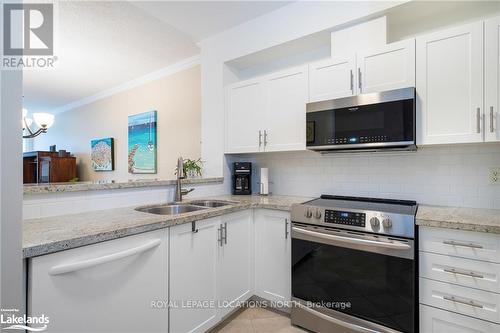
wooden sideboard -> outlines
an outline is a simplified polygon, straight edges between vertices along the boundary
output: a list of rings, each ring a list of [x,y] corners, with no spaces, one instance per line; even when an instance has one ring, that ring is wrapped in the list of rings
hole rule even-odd
[[[76,157],[72,156],[68,153],[64,153],[44,151],[35,151],[31,152],[27,152],[23,154],[23,183],[48,183],[67,182],[77,177],[76,166]]]

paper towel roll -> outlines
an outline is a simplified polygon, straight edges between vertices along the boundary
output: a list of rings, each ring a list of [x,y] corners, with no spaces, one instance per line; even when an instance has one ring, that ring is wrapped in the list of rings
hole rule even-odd
[[[261,168],[260,171],[260,194],[263,195],[268,195],[269,193],[269,175],[268,168]]]

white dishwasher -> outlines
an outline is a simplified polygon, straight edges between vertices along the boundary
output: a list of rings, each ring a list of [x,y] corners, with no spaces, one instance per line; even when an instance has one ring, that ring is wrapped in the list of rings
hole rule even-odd
[[[168,332],[168,308],[160,304],[168,301],[168,228],[55,253],[29,259],[28,304],[28,311],[31,316],[39,316],[43,314],[49,318],[46,332]],[[151,304],[156,301],[155,306]]]

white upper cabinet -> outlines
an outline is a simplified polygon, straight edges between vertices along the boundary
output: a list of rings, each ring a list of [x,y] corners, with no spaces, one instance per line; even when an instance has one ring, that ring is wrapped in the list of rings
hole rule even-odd
[[[417,106],[417,144],[435,144],[477,142],[483,141],[483,126],[482,122],[483,106],[483,21],[433,33],[417,38],[416,56],[417,62],[416,70]]]
[[[485,80],[485,108],[484,112],[485,116],[484,126],[485,137],[485,141],[500,141],[500,114],[499,110],[500,104],[500,54],[499,50],[500,46],[500,18],[495,18],[486,21],[485,24]]]
[[[226,153],[244,153],[272,151],[305,150],[305,110],[308,99],[308,66],[302,66],[231,85],[227,89],[226,112]]]
[[[355,95],[357,92],[357,82],[355,82],[356,64],[356,58],[354,55],[345,57],[334,58],[313,63],[309,65],[309,101],[313,102],[344,97]]]
[[[226,105],[226,152],[233,153],[258,152],[262,146],[263,142],[263,132],[259,138],[259,133],[262,129],[262,123],[265,116],[265,96],[262,80],[250,80],[231,85],[227,88]]]
[[[357,54],[357,71],[358,93],[369,93],[415,86],[415,40],[411,39],[392,43],[381,47],[364,51]]]
[[[266,109],[266,126],[263,128],[264,132],[264,146],[265,151],[280,151],[305,150],[306,122],[306,110],[308,82],[308,66],[302,66],[273,75],[268,76],[265,81],[267,98]]]

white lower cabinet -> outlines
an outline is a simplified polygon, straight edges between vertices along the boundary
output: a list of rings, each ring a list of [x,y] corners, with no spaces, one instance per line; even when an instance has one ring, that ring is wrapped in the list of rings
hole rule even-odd
[[[244,301],[252,296],[253,286],[253,218],[252,210],[244,211],[222,216],[220,224],[218,228],[220,230],[218,247],[217,268],[217,297],[219,308],[219,317],[223,317],[233,310],[237,306],[239,302]]]
[[[31,316],[45,315],[50,318],[45,332],[168,332],[168,307],[155,308],[155,304],[160,304],[168,301],[168,229],[164,229],[55,253],[29,259],[29,274],[28,311]]]
[[[500,331],[500,325],[451,312],[424,305],[420,305],[419,309],[420,311],[420,333],[492,333]]]
[[[268,300],[275,301],[289,301],[291,298],[291,245],[290,222],[290,212],[260,209],[255,211],[255,277],[256,295]]]
[[[195,231],[193,232],[191,223],[171,227],[170,238],[171,249],[170,254],[170,332],[174,333],[189,332],[203,332],[215,325],[218,319],[215,304],[209,304],[205,302],[216,302],[216,286],[217,274],[216,270],[217,256],[217,229],[220,225],[220,217],[195,222]]]
[[[419,233],[419,267],[420,333],[455,333],[500,332],[500,290],[499,277],[500,269],[498,253],[499,253],[500,235],[458,230],[425,227],[421,227]]]

